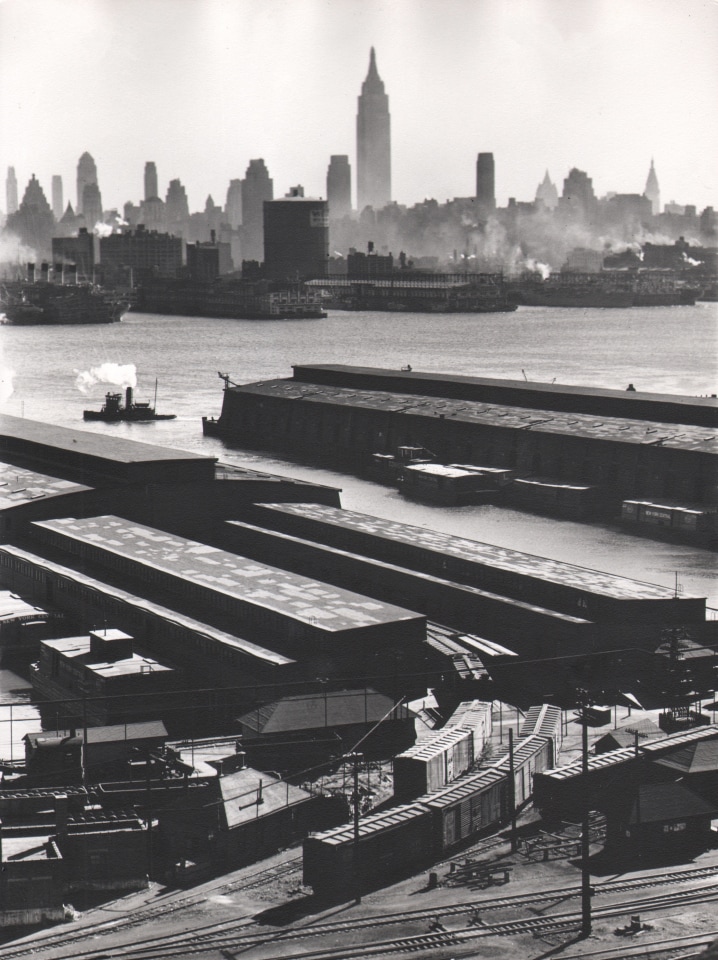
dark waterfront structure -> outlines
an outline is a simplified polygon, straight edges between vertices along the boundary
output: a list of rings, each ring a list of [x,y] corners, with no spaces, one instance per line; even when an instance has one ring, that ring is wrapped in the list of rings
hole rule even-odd
[[[268,279],[299,281],[312,278],[322,278],[326,276],[329,251],[328,210],[327,201],[305,197],[301,186],[292,188],[285,198],[264,202],[264,272]]]
[[[493,153],[479,153],[476,166],[476,200],[480,215],[487,216],[496,211],[494,158]]]
[[[358,100],[357,125],[357,208],[360,213],[367,205],[379,210],[391,201],[391,122],[388,97],[377,69],[375,51],[372,46],[370,54],[370,66]]]
[[[92,233],[88,231],[86,227],[81,227],[76,236],[52,238],[52,252],[53,262],[63,268],[67,265],[75,264],[77,274],[82,280],[89,280],[93,278],[95,265],[94,246],[94,238]],[[59,279],[56,274],[55,280]]]
[[[234,387],[224,392],[222,414],[212,431],[253,446],[285,450],[308,458],[321,456],[365,471],[375,453],[394,454],[401,445],[425,447],[441,462],[472,464],[511,469],[526,477],[599,486],[607,506],[619,512],[622,499],[671,498],[686,505],[715,505],[718,486],[716,459],[718,443],[713,432],[718,404],[713,398],[683,398],[618,391],[327,365],[296,365],[293,378]]]
[[[352,212],[351,191],[351,168],[348,155],[332,155],[327,173],[326,192],[329,216],[331,220],[343,218]]]
[[[123,282],[128,285],[133,285],[151,277],[175,278],[183,265],[183,241],[181,237],[147,230],[142,226],[138,226],[134,231],[129,230],[112,234],[100,239],[100,260],[106,281],[115,282]]]

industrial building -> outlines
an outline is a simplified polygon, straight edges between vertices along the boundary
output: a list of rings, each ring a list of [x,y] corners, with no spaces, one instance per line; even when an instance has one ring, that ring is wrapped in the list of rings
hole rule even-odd
[[[326,277],[329,253],[329,215],[327,201],[304,196],[303,187],[292,188],[285,198],[265,201],[263,206],[264,254],[264,274],[268,279],[297,281]]]

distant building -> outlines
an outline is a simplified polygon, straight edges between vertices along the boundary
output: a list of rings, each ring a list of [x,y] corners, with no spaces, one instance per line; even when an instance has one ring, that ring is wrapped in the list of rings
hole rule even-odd
[[[265,276],[270,279],[281,279],[300,280],[326,277],[329,251],[328,224],[328,206],[325,200],[305,197],[301,187],[294,187],[285,198],[264,202],[264,254]]]
[[[370,279],[389,276],[393,273],[394,263],[392,254],[382,255],[375,252],[373,243],[369,241],[367,253],[359,252],[352,248],[347,257],[347,268],[346,272],[349,279]]]
[[[496,208],[495,187],[495,170],[493,153],[479,153],[477,158],[476,171],[476,200],[479,211],[483,216],[494,212]]]
[[[166,218],[165,203],[157,196],[153,196],[141,202],[139,212],[139,218],[135,224],[141,223],[149,230],[164,231]],[[128,222],[132,222],[126,215],[125,218]]]
[[[234,267],[231,256],[231,247],[230,243],[217,242],[213,239],[209,242],[198,242],[194,244],[187,244],[186,249],[187,270],[192,280],[210,281],[233,271]]]
[[[242,205],[242,259],[261,261],[264,253],[264,224],[263,203],[273,200],[273,184],[263,159],[250,159],[242,185],[241,201]]]
[[[633,194],[614,194],[605,202],[604,211],[604,218],[612,225],[636,230],[649,221],[652,215],[651,201],[645,195]]]
[[[242,180],[237,178],[231,180],[227,192],[225,208],[225,218],[230,227],[235,230],[242,225]]]
[[[573,218],[587,219],[595,212],[596,200],[591,178],[583,171],[573,167],[564,181],[563,190],[559,203],[559,210],[565,214]]]
[[[97,183],[91,183],[84,186],[83,190],[82,205],[82,211],[85,219],[85,223],[89,230],[93,230],[96,224],[103,222],[103,212],[101,195]]]
[[[558,204],[558,191],[549,176],[548,170],[546,170],[544,178],[537,188],[535,200],[549,210],[554,210]]]
[[[166,196],[165,205],[166,226],[168,231],[177,236],[184,237],[187,231],[189,216],[189,207],[186,192],[184,187],[179,179],[174,179],[170,181]]]
[[[361,93],[358,99],[357,126],[357,207],[360,213],[367,205],[379,210],[391,201],[391,122],[388,97],[377,69],[375,51],[372,46],[370,53],[370,63],[367,76],[363,83]]]
[[[6,212],[8,216],[14,213],[18,210],[18,185],[14,167],[10,166],[8,169],[6,181]]]
[[[140,282],[148,276],[176,277],[181,269],[183,260],[183,241],[180,237],[145,230],[141,225],[136,230],[117,233],[100,239],[100,258],[105,278],[110,278],[117,282],[127,279],[127,275],[131,270],[133,284]]]
[[[660,191],[657,176],[655,170],[653,158],[652,158],[649,172],[643,194],[650,202],[653,215],[657,215],[661,213],[660,200]]]
[[[98,183],[95,161],[89,153],[85,151],[80,158],[77,167],[77,214],[84,214],[84,190],[87,185]]]
[[[62,218],[64,209],[63,194],[63,188],[62,177],[59,175],[53,175],[52,180],[52,206],[53,214],[58,221]]]
[[[568,253],[565,264],[561,268],[561,273],[597,273],[602,271],[604,255],[602,251],[585,248],[575,248]]]
[[[80,279],[92,279],[95,265],[94,246],[94,236],[83,226],[75,236],[56,236],[52,238],[52,256],[56,271],[59,265],[60,271],[64,274],[66,266],[72,264],[76,265],[77,273]],[[69,204],[67,209],[71,211]]]
[[[155,198],[159,198],[157,169],[154,162],[149,161],[145,163],[144,178],[144,199],[147,201]]]
[[[349,215],[352,209],[351,202],[351,168],[348,155],[332,155],[327,173],[326,188],[329,215],[330,219],[338,219]]]
[[[6,229],[17,236],[22,243],[34,249],[38,257],[48,257],[51,250],[51,240],[55,224],[55,220],[41,185],[33,174],[27,186],[21,202],[16,212],[8,216],[6,223]]]

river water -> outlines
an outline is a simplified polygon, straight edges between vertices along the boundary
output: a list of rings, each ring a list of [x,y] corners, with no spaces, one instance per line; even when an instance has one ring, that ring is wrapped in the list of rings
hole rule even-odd
[[[234,463],[342,488],[342,504],[349,508],[672,587],[677,581],[684,592],[708,597],[711,607],[718,607],[716,556],[708,551],[630,536],[615,526],[589,526],[485,505],[456,508],[423,505],[407,501],[391,488],[312,466],[235,448],[201,435],[201,416],[219,416],[222,398],[221,370],[238,384],[291,375],[292,363],[336,363],[420,370],[624,389],[631,382],[639,390],[706,396],[717,392],[716,338],[718,314],[717,304],[701,303],[692,306],[624,309],[562,309],[520,307],[515,313],[474,315],[420,315],[338,311],[321,320],[251,321],[127,314],[121,323],[88,327],[0,327],[0,412],[207,454]],[[137,372],[136,400],[152,400],[158,380],[158,412],[176,412],[177,420],[147,424],[84,423],[82,409],[100,406],[109,384],[100,381],[82,393],[77,377],[105,364],[135,365]],[[0,703],[27,701],[18,677],[0,672]],[[3,748],[3,724],[0,716],[0,756],[10,755]]]

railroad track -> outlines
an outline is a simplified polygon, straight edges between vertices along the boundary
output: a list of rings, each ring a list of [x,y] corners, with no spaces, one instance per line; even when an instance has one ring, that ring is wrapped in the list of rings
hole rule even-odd
[[[229,956],[235,951],[245,951],[261,946],[266,950],[274,942],[285,946],[291,942],[346,934],[354,943],[358,931],[393,926],[409,922],[426,923],[438,913],[435,909],[313,924],[286,930],[251,930],[247,918],[213,924],[195,931],[143,940],[141,946],[126,945],[115,955],[130,960],[163,960],[176,954],[167,951],[181,951],[182,955],[221,950]],[[574,912],[557,916],[541,916],[469,926],[445,932],[427,933],[357,945],[357,956],[414,951],[471,941],[480,937],[555,932],[580,923],[580,915]],[[595,917],[621,915],[636,909],[647,911],[718,898],[718,882],[711,888],[702,888],[621,902],[593,910]],[[439,910],[443,919],[474,913],[524,906],[529,903],[556,901],[579,896],[576,887],[539,893],[470,902]],[[702,879],[711,876],[718,881],[714,870],[705,868],[631,881],[608,881],[597,888],[596,893],[616,894],[625,890]],[[347,947],[343,946],[338,953],[335,948],[308,953],[304,950],[295,956],[308,959],[314,956],[348,960]],[[68,954],[75,960],[97,960],[113,956],[113,952],[98,948],[90,951]],[[276,956],[288,960],[293,956],[284,951]],[[24,955],[20,953],[5,953],[3,958]],[[118,929],[115,924],[107,933]]]

